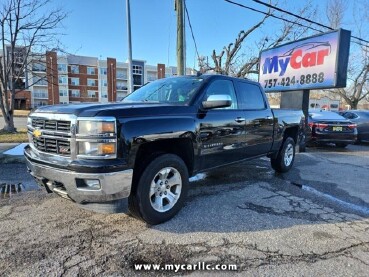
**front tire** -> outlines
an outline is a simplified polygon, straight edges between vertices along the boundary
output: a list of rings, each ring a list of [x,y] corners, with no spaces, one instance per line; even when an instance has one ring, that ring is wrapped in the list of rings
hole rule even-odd
[[[176,155],[170,154],[165,154],[156,158],[150,162],[139,178],[136,189],[130,196],[128,200],[129,204],[129,209],[132,215],[152,225],[158,224],[167,221],[177,214],[183,205],[187,194],[189,178],[187,168],[183,160]]]
[[[294,162],[295,156],[295,142],[291,137],[287,137],[282,146],[279,152],[276,157],[272,157],[271,160],[271,165],[274,170],[281,173],[284,173],[290,170]]]

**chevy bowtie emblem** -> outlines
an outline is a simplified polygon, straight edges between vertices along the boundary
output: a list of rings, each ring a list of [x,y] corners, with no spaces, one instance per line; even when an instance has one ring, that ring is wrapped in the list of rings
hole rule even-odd
[[[42,133],[39,129],[35,129],[33,132],[34,137],[39,138],[42,134]]]

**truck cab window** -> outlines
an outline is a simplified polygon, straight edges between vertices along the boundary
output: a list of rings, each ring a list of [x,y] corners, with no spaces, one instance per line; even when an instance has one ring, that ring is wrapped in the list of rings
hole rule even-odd
[[[230,107],[222,108],[218,108],[221,109],[238,109],[237,97],[236,96],[235,90],[233,84],[233,82],[228,80],[216,80],[211,83],[207,89],[205,97],[206,100],[210,95],[229,95],[232,101],[232,105]]]
[[[240,103],[242,103],[242,109],[258,110],[265,109],[266,107],[265,101],[263,97],[262,92],[258,86],[244,82],[239,82],[241,81],[237,82],[237,86],[240,99]]]

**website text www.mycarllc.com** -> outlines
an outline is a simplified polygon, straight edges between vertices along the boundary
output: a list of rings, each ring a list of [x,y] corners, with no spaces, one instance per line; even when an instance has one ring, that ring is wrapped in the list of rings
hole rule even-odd
[[[238,268],[237,265],[231,264],[208,264],[204,262],[199,262],[195,264],[138,264],[134,264],[133,266],[134,270],[139,271],[172,271],[176,273],[182,271],[237,271]]]

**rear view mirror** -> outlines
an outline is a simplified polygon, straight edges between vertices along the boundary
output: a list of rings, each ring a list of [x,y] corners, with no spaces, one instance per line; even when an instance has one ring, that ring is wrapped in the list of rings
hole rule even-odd
[[[205,102],[204,100],[202,103],[203,108],[208,109],[221,108],[226,107],[230,107],[232,104],[232,100],[230,96],[228,95],[209,95]]]

